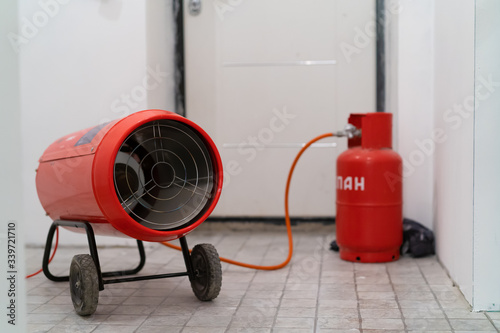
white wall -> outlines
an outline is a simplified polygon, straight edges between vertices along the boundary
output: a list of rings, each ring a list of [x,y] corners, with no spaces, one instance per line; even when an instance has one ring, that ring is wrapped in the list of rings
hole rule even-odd
[[[150,0],[146,2],[114,0],[102,1],[51,1],[41,2],[22,0],[20,4],[20,18],[22,41],[20,46],[22,113],[22,141],[24,148],[22,159],[23,190],[25,195],[23,208],[29,231],[26,236],[26,244],[43,244],[51,221],[46,217],[37,197],[35,186],[35,171],[38,159],[48,145],[63,135],[147,108],[173,109],[173,38],[171,1]],[[65,231],[60,244],[85,244],[85,236]],[[143,80],[155,72],[149,82],[157,81],[158,87],[144,95]],[[124,240],[105,237],[98,244],[123,244]],[[48,8],[41,3],[52,3]]]
[[[400,10],[389,27],[389,77],[388,99],[391,111],[395,113],[398,125],[395,146],[405,161],[404,180],[404,215],[416,219],[435,230],[438,258],[475,310],[500,310],[500,225],[498,218],[500,211],[500,151],[496,146],[498,134],[497,125],[500,121],[500,94],[497,90],[500,85],[500,44],[494,33],[500,29],[500,3],[492,0],[469,1],[465,0],[455,1],[450,0],[430,1],[393,0],[390,4],[399,4]]]
[[[499,147],[500,137],[498,126],[500,122],[500,42],[497,37],[497,33],[500,29],[500,2],[493,0],[477,0],[475,21],[476,25],[475,40],[475,99],[476,109],[474,115],[474,241],[474,290],[473,307],[477,310],[500,310],[500,225],[498,221],[500,214],[500,151]]]
[[[2,159],[0,165],[0,173],[2,177],[2,192],[0,200],[0,211],[2,217],[0,221],[0,241],[2,256],[0,260],[0,267],[5,273],[7,266],[7,226],[9,222],[16,222],[17,235],[16,250],[18,276],[17,283],[18,292],[16,297],[17,315],[16,327],[8,324],[6,314],[0,322],[0,332],[25,332],[26,324],[21,318],[26,318],[25,286],[24,275],[24,265],[20,264],[24,262],[24,248],[18,244],[23,244],[26,227],[22,212],[22,204],[23,198],[21,185],[22,179],[19,167],[22,162],[22,142],[20,132],[21,124],[19,82],[19,65],[18,56],[10,44],[8,36],[17,33],[18,17],[18,9],[17,2],[1,1],[0,6],[0,131],[2,146]],[[4,276],[0,282],[3,299],[7,301],[8,282]]]
[[[392,13],[387,20],[389,33],[388,48],[388,103],[389,111],[395,113],[395,120],[396,134],[394,140],[395,148],[403,159],[403,217],[411,218],[431,228],[433,227],[432,209],[433,205],[433,146],[432,142],[433,106],[433,41],[432,37],[433,19],[433,0],[416,1],[402,0],[388,2],[386,6]]]
[[[21,175],[18,171],[19,167],[22,163],[21,156],[22,148],[20,131],[21,125],[19,83],[19,66],[18,55],[11,47],[6,38],[0,38],[0,105],[1,109],[0,114],[0,133],[2,140],[2,162],[0,164],[2,179],[2,185],[7,187],[2,190],[2,198],[0,201],[0,210],[2,213],[2,221],[1,225],[4,226],[8,220],[22,220],[22,189],[20,185],[22,181]],[[3,37],[10,33],[15,33],[17,30],[17,6],[7,2],[0,2],[0,35]],[[1,230],[0,234],[5,234],[6,230]]]
[[[173,4],[174,0],[145,0],[146,12],[145,24],[146,28],[146,44],[147,50],[146,57],[148,65],[153,68],[158,65],[167,73],[167,77],[154,89],[148,92],[147,103],[148,108],[153,109],[162,109],[171,111],[175,111],[175,67],[174,60],[175,44],[176,24],[173,14]]]
[[[473,294],[473,182],[474,126],[471,107],[474,103],[474,2],[466,0],[441,0],[434,3],[435,16],[434,21],[434,128],[443,130],[442,141],[436,146],[434,169],[434,180],[435,202],[434,208],[435,232],[437,239],[437,254],[452,278],[458,285],[468,301],[472,304]]]
[[[400,0],[395,2],[401,7],[396,17],[397,25],[390,26],[390,57],[393,61],[388,63],[390,77],[389,102],[397,120],[396,148],[404,160],[404,216],[414,219],[433,229],[437,239],[437,252],[439,258],[449,272],[452,279],[457,283],[469,302],[473,300],[473,118],[453,118],[457,114],[449,114],[455,105],[463,105],[474,92],[474,5],[466,1],[422,1]],[[451,7],[454,15],[449,15]]]

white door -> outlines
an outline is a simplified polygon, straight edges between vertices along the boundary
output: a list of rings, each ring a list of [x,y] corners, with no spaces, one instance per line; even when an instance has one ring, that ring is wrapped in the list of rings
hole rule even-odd
[[[220,151],[225,169],[225,182],[221,199],[213,216],[282,216],[286,178],[294,157],[300,149],[297,144],[306,142],[319,134],[341,130],[346,123],[349,113],[375,112],[375,39],[373,35],[375,18],[375,1],[321,0],[201,0],[201,12],[194,16],[189,9],[190,0],[186,0],[184,9],[185,31],[186,115],[205,129],[214,140]],[[324,141],[328,143],[338,142],[337,148],[330,144],[319,145],[304,154],[295,172],[290,195],[291,214],[295,216],[321,217],[335,215],[335,159],[346,147],[345,138]]]

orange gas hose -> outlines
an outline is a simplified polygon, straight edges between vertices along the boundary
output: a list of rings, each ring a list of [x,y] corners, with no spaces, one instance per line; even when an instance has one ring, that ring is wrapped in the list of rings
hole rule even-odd
[[[56,228],[56,239],[54,249],[52,254],[49,260],[49,264],[51,262],[54,257],[57,250],[59,237],[59,231],[57,226]],[[34,273],[26,276],[26,279],[30,278],[34,276],[35,276],[43,271],[43,268]]]
[[[289,249],[288,253],[288,257],[282,263],[277,265],[267,266],[256,265],[240,262],[222,257],[220,257],[220,260],[227,263],[235,265],[252,269],[261,270],[275,270],[280,269],[286,266],[290,261],[292,257],[293,253],[293,241],[290,218],[289,215],[289,190],[292,177],[295,167],[298,161],[304,152],[314,143],[324,138],[329,137],[335,136],[335,133],[325,133],[314,138],[305,144],[299,152],[295,158],[290,169],[286,185],[285,194],[285,218],[288,237]],[[166,246],[177,250],[181,250],[181,247],[171,244],[167,242],[160,243]]]

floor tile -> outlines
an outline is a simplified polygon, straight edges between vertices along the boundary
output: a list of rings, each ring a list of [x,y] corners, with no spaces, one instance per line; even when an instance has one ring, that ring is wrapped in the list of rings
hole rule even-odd
[[[240,329],[245,328],[273,328],[274,318],[270,317],[262,318],[256,321],[254,318],[243,316],[237,316],[239,317],[234,317],[229,326],[231,329],[238,328]]]
[[[28,295],[26,298],[26,302],[29,304],[43,304],[47,303],[56,297],[52,295],[44,295],[46,296],[40,295]]]
[[[43,275],[27,280],[27,332],[49,332],[190,333],[328,333],[361,332],[365,333],[434,332],[495,332],[494,324],[500,327],[500,312],[484,313],[470,312],[470,306],[448,277],[435,256],[418,259],[403,257],[396,262],[374,264],[354,263],[341,260],[337,254],[327,250],[333,236],[331,226],[315,226],[308,229],[294,231],[295,255],[291,263],[282,270],[272,271],[255,271],[223,263],[223,280],[221,294],[210,302],[201,302],[194,295],[187,277],[109,284],[100,294],[96,314],[83,318],[74,312],[67,283],[61,284],[47,280]],[[222,255],[238,250],[234,258],[255,263],[276,263],[286,257],[287,244],[281,226],[269,231],[263,231],[248,225],[244,231],[209,224],[201,225],[190,237],[190,244],[212,242]],[[182,255],[158,244],[148,243],[146,249],[148,259],[142,273],[180,271],[185,269]],[[137,258],[137,247],[99,247],[103,267],[123,269],[123,257]],[[40,248],[27,247],[27,267],[35,269],[41,264]],[[84,253],[86,249],[78,247],[68,247],[61,253],[60,262],[70,261],[73,253]],[[67,272],[68,264],[56,263],[51,267],[56,274]]]
[[[98,304],[95,314],[102,315],[107,315],[112,314],[119,305],[117,304]],[[75,313],[74,313],[75,315],[77,314]]]
[[[248,286],[247,284],[247,289],[240,289],[238,290],[258,291],[276,291],[281,292],[285,288],[285,284],[283,283],[253,283]],[[224,288],[226,288],[226,284],[224,284]],[[296,285],[301,285],[299,284],[298,284]],[[314,285],[312,286],[314,286],[318,286]]]
[[[401,318],[401,313],[399,309],[392,309],[389,308],[385,309],[360,309],[360,313],[363,320],[366,319],[372,319],[383,318],[396,319]]]
[[[162,297],[144,296],[132,296],[128,298],[121,304],[128,305],[157,305],[161,304],[164,300],[166,298]]]
[[[349,300],[355,300],[357,299],[356,292],[353,290],[344,290],[340,291],[326,291],[319,293],[319,299],[330,299]]]
[[[298,328],[280,327],[276,327],[276,325],[273,329],[273,333],[313,333],[314,330],[309,328]]]
[[[434,294],[430,291],[397,291],[396,294],[399,300],[415,300],[434,301],[435,299]]]
[[[352,308],[356,309],[358,305],[358,301],[349,299],[350,300],[334,299],[319,299],[318,302],[319,306],[329,307],[336,308]],[[373,303],[371,302],[365,301],[362,303]],[[395,307],[397,307],[397,303],[394,303]],[[285,300],[283,300],[282,304],[283,304]],[[372,307],[376,307],[378,306],[374,306]]]
[[[459,298],[459,299],[451,301],[447,301],[439,300],[439,304],[440,304],[442,308],[447,309],[466,309],[470,308],[470,306],[468,302],[463,298]]]
[[[314,318],[316,314],[316,308],[314,307],[280,307],[277,316],[279,317],[306,318]]]
[[[354,329],[359,329],[360,327],[360,323],[359,319],[355,319],[333,318],[318,318],[317,321],[317,327],[320,329],[327,329],[325,328],[334,329],[340,329],[344,330],[345,329],[349,330]]]
[[[285,287],[285,291],[303,291],[301,290],[307,291],[311,290],[317,292],[319,288],[317,283],[289,283],[291,282],[287,283]],[[280,286],[279,283],[278,286]]]
[[[199,327],[187,327],[183,328],[182,333],[223,333],[227,330],[226,329],[225,327],[209,327],[201,326]]]
[[[358,285],[357,286],[357,291],[360,292],[393,292],[393,288],[391,284],[360,284]]]
[[[361,330],[355,329],[340,329],[324,328],[318,327],[315,332],[316,333],[359,333],[360,331]]]
[[[49,330],[48,333],[88,333],[93,331],[97,326],[98,325],[58,325]]]
[[[381,329],[364,329],[363,332],[366,333],[405,333],[405,331],[403,330],[395,330],[387,329],[389,330]],[[432,333],[443,333],[441,332],[430,332]],[[414,333],[416,332],[412,331],[410,332]],[[425,332],[428,333],[430,333],[429,332]]]
[[[324,318],[322,317],[330,318],[334,318],[355,319],[359,319],[359,315],[358,310],[357,308],[334,308],[326,306],[320,306],[318,307],[317,316],[319,318]]]
[[[271,329],[269,328],[261,328],[243,327],[245,328],[232,327],[227,330],[226,333],[271,333]]]
[[[384,300],[372,299],[362,299],[360,300],[359,301],[359,307],[362,308],[391,308],[396,309],[398,308],[398,304],[395,299]]]
[[[390,291],[358,291],[358,298],[361,300],[370,300],[368,299],[377,300],[391,300],[395,299],[395,295],[394,292]]]
[[[95,314],[88,316],[80,316],[75,313],[71,315],[69,315],[60,322],[60,324],[65,326],[80,325],[90,325],[95,324],[97,325],[105,321],[109,316],[110,315],[101,315]]]
[[[193,316],[226,316],[231,315],[236,312],[236,307],[225,307],[207,306],[203,306],[205,307],[200,307],[193,312]]]
[[[186,324],[186,326],[203,327],[222,327],[224,328],[228,326],[232,318],[232,316],[227,315],[229,316],[193,316]]]
[[[152,315],[159,316],[173,316],[177,315],[184,316],[192,315],[196,310],[196,308],[192,306],[188,305],[159,305],[152,313]]]
[[[405,323],[409,331],[410,330],[429,331],[433,331],[450,330],[451,328],[447,320],[445,319],[425,319],[413,318],[405,319]]]
[[[52,297],[56,296],[60,294],[65,290],[61,288],[51,287],[38,287],[31,290],[27,293],[28,297],[31,296],[52,296]]]
[[[47,332],[54,327],[54,324],[38,324],[28,323],[26,326],[26,333],[43,333]]]
[[[363,318],[362,322],[362,326],[363,330],[370,330],[368,329],[375,330],[404,330],[404,324],[402,319],[398,319],[376,318]]]
[[[443,311],[439,308],[428,308],[424,307],[422,308],[402,308],[401,310],[403,314],[404,317],[410,319],[445,319],[445,315]]]
[[[495,329],[493,325],[486,319],[450,319],[451,327],[457,331],[486,331]]]
[[[235,314],[235,316],[240,317],[247,317],[252,318],[256,320],[258,320],[263,317],[275,317],[277,313],[278,309],[274,307],[256,307],[244,306],[240,306],[237,310]]]
[[[445,309],[445,312],[448,318],[452,319],[485,319],[487,318],[485,313],[483,312],[474,312],[467,309],[459,308],[457,309]]]
[[[41,305],[31,312],[34,313],[45,313],[62,314],[66,314],[74,311],[73,306],[71,305],[63,305],[55,304],[57,305],[49,304],[43,304],[45,305]]]
[[[112,314],[119,315],[149,315],[155,311],[156,310],[156,306],[139,305],[119,305],[113,310]]]
[[[500,320],[500,312],[484,312],[486,316],[494,320]]]
[[[314,299],[318,298],[318,292],[315,290],[285,290],[283,293],[283,298],[304,299]]]
[[[277,317],[273,327],[294,328],[304,328],[313,329],[314,327],[314,318],[305,318],[285,317]]]
[[[251,306],[264,307],[262,308],[269,307],[277,307],[280,303],[280,299],[252,298],[243,298],[241,301],[241,306],[248,306],[253,307]],[[299,304],[303,304],[298,302],[300,301],[298,300],[292,299],[288,300],[292,303]],[[316,303],[315,299],[310,302]],[[284,299],[283,302],[285,301]]]
[[[396,293],[405,291],[408,292],[416,292],[427,291],[431,291],[431,289],[429,285],[421,284],[423,285],[407,284],[397,284],[393,282],[393,287],[396,292]]]
[[[46,303],[55,305],[57,304],[62,305],[70,305],[72,308],[72,302],[71,297],[65,296],[55,296]]]
[[[143,323],[143,326],[166,326],[164,327],[173,326],[181,326],[185,325],[190,318],[190,316],[185,316],[179,315],[175,316],[171,316],[161,315],[163,316],[151,315],[153,316],[149,316]]]
[[[126,315],[112,314],[107,317],[102,323],[102,324],[109,325],[125,325],[138,327],[140,325],[146,320],[147,316],[141,315],[143,316],[137,315]]]
[[[399,300],[400,307],[403,308],[424,309],[424,308],[431,309],[439,309],[440,307],[438,303],[434,300],[406,300],[402,299],[404,300]]]
[[[123,333],[134,333],[137,328],[137,327],[133,326],[123,325],[106,325],[102,324],[98,326],[97,327],[92,333],[118,333],[116,332]]]
[[[99,297],[99,304],[106,305],[115,305],[124,304],[124,303],[127,299],[127,297],[123,296],[110,296],[106,297]]]
[[[134,333],[179,333],[182,331],[183,327],[181,326],[177,327],[173,326],[145,326],[143,325],[137,329]]]
[[[68,314],[52,314],[42,313],[38,313],[36,314],[28,314],[27,319],[28,323],[39,324],[57,324],[61,322],[67,315]]]

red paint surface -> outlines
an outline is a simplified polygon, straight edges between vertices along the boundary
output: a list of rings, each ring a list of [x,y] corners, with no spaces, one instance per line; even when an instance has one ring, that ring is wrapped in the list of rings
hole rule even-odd
[[[397,153],[390,149],[392,145],[392,115],[387,113],[368,113],[364,117],[360,117],[362,134],[361,145],[351,148],[339,155],[337,162],[337,214],[336,218],[337,240],[340,250],[340,256],[343,260],[365,262],[385,262],[399,259],[399,250],[402,243],[402,159]],[[345,188],[345,180],[352,176],[352,189]],[[364,178],[364,189],[359,186],[355,188],[355,178],[359,181]]]
[[[88,221],[93,225],[95,233],[100,235],[121,236],[128,236],[139,240],[159,242],[173,240],[189,233],[204,221],[215,208],[221,193],[223,181],[223,172],[221,159],[215,144],[204,130],[191,121],[174,113],[161,110],[144,110],[110,123],[101,128],[88,144],[74,146],[89,129],[73,133],[62,138],[50,145],[41,157],[36,179],[37,190],[40,201],[46,212],[53,220],[69,220]],[[159,231],[142,226],[127,214],[121,205],[115,191],[113,177],[115,157],[122,143],[135,129],[143,124],[160,119],[166,119],[178,121],[190,127],[201,136],[209,151],[213,162],[215,190],[214,197],[205,213],[186,227],[172,231]]]

